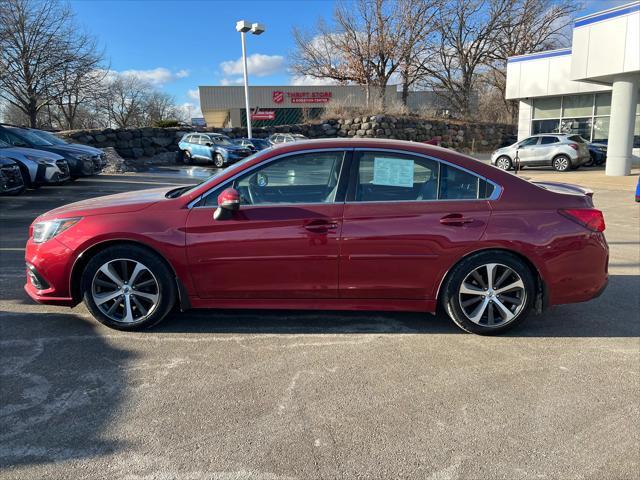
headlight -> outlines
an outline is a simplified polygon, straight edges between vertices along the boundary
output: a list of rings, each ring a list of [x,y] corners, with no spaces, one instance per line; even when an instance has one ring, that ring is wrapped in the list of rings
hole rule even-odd
[[[82,161],[90,160],[92,158],[88,155],[84,154],[71,154],[69,155],[76,159]]]
[[[82,217],[74,217],[76,218],[55,219],[53,220],[35,223],[33,226],[33,233],[32,238],[34,243],[43,243],[53,238],[71,227],[80,221]]]

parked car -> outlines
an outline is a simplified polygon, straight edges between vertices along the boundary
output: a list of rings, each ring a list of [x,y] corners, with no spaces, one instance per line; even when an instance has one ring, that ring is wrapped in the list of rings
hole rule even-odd
[[[588,162],[590,158],[586,141],[578,135],[558,134],[541,134],[532,136],[512,145],[498,149],[491,155],[491,163],[504,170],[509,170],[515,167],[518,158],[520,167],[533,166],[551,166],[557,171],[562,172],[578,168]]]
[[[14,147],[0,140],[0,155],[10,159],[17,163],[25,187],[36,188],[48,184],[59,184],[70,180],[69,166],[62,156],[49,152],[28,148]]]
[[[606,161],[607,155],[607,151],[608,145],[601,143],[595,143],[584,141],[588,143],[587,144],[589,151],[590,158],[588,162],[584,164],[587,167],[603,165]]]
[[[0,194],[17,195],[23,192],[25,188],[24,182],[18,164],[14,161],[7,157],[0,155]]]
[[[251,149],[234,143],[229,137],[220,134],[206,133],[191,133],[183,136],[178,145],[181,156],[184,163],[188,164],[192,163],[196,160],[204,160],[207,162],[211,162],[218,168],[222,168],[246,157],[254,153]]]
[[[250,149],[254,152],[262,150],[270,147],[271,145],[267,139],[255,138],[240,138],[232,140],[237,144]]]
[[[635,195],[635,200],[636,202],[640,202],[640,177],[639,175]]]
[[[70,143],[51,132],[35,129],[30,129],[28,130],[54,145],[64,145],[66,146],[87,154],[91,156],[96,171],[101,171],[106,165],[106,155],[104,151],[100,149],[86,145]]]
[[[67,161],[70,171],[71,178],[74,179],[83,176],[89,176],[99,172],[91,155],[80,151],[70,146],[60,145],[55,145],[35,134],[27,129],[4,124],[0,124],[0,139],[9,144],[15,147],[28,148],[50,152],[61,156]]]
[[[271,145],[277,145],[283,143],[287,143],[305,140],[309,139],[303,135],[299,134],[283,133],[276,133],[268,137],[268,140]]]
[[[31,226],[25,254],[28,278],[25,289],[39,303],[72,306],[83,300],[95,319],[115,329],[130,330],[152,326],[167,316],[177,302],[181,308],[342,309],[434,312],[440,305],[460,328],[479,334],[498,333],[522,321],[532,311],[541,312],[546,306],[586,301],[600,295],[607,283],[608,248],[603,232],[605,228],[603,214],[593,207],[591,191],[557,182],[533,183],[458,153],[414,142],[366,139],[334,139],[295,143],[262,151],[195,186],[167,187],[90,199],[54,209],[38,217]]]

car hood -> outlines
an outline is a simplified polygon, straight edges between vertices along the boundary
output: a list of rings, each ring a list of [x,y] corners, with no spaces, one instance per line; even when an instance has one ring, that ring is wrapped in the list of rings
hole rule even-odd
[[[35,157],[36,159],[54,161],[63,159],[63,157],[53,152],[36,149],[20,147],[11,147],[9,148],[4,148],[0,149],[0,154],[10,158],[16,157],[21,158],[27,155],[31,157]]]
[[[60,145],[65,148],[73,149],[80,153],[85,153],[93,156],[96,155],[100,155],[104,152],[102,150],[89,146],[85,145],[75,144],[69,144],[64,146]]]
[[[239,145],[219,145],[218,148],[221,148],[229,150],[250,150],[250,148],[248,147],[243,146]]]
[[[142,210],[158,202],[166,199],[165,194],[172,188],[164,187],[152,189],[111,195],[93,198],[65,205],[49,211],[39,217],[39,221],[46,219],[107,214],[112,214],[132,212]]]

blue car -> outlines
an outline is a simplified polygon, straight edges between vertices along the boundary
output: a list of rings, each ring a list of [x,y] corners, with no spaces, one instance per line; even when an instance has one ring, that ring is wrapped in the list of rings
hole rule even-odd
[[[254,152],[262,150],[271,147],[271,145],[268,140],[259,138],[237,138],[239,139],[234,139],[234,143],[248,148],[254,151]]]
[[[603,165],[606,161],[607,155],[607,144],[601,143],[588,143],[590,157],[589,161],[583,165],[587,167]]]
[[[203,160],[209,163],[213,163],[216,167],[221,168],[238,161],[252,154],[254,152],[247,147],[235,144],[230,138],[224,135],[211,133],[190,133],[183,136],[178,144],[179,150],[179,154],[183,163],[190,164],[197,160]]]
[[[637,188],[636,186],[635,200],[636,202],[640,202],[640,175],[638,178]]]

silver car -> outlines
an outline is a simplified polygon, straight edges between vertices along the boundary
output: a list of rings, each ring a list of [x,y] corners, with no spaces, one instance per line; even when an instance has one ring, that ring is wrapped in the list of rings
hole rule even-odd
[[[289,143],[298,141],[307,140],[308,138],[303,135],[299,134],[283,133],[272,134],[267,140],[271,145],[276,145],[284,143]]]
[[[58,184],[66,182],[70,177],[69,167],[67,161],[61,156],[54,153],[30,148],[14,147],[5,142],[0,139],[0,155],[15,161],[18,165],[25,187],[34,188],[47,184]]]
[[[539,134],[527,138],[512,145],[496,150],[491,157],[491,163],[501,169],[509,170],[517,166],[520,168],[526,166],[551,166],[557,171],[563,172],[571,169],[575,169],[590,161],[588,145],[578,134]]]

